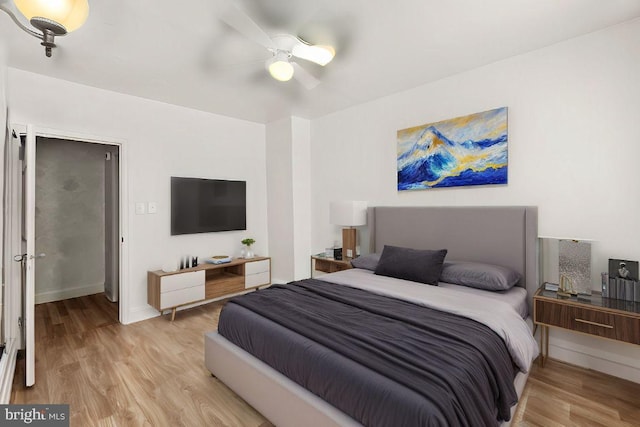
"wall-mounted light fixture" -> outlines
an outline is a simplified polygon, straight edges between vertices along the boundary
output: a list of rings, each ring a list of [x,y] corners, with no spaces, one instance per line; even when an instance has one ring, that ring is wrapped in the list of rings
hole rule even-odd
[[[56,47],[54,42],[55,36],[62,36],[79,28],[86,21],[89,11],[88,0],[0,0],[0,9],[7,13],[20,28],[29,34],[41,40],[41,45],[45,47],[46,56],[51,58],[52,48]]]

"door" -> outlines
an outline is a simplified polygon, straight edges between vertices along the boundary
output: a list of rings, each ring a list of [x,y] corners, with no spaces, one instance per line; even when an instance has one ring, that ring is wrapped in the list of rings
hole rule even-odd
[[[24,187],[23,191],[24,197],[24,232],[26,263],[25,271],[24,312],[25,362],[26,387],[34,386],[35,380],[35,323],[34,319],[35,305],[35,186],[36,137],[34,129],[32,125],[27,125],[24,153]]]

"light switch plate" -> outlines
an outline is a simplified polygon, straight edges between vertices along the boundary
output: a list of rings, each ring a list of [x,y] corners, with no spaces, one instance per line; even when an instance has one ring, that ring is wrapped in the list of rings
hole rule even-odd
[[[136,202],[135,205],[135,213],[138,215],[144,215],[146,212],[146,207],[144,202]]]
[[[152,214],[158,213],[157,212],[157,203],[155,202],[148,202],[147,209],[147,213]]]

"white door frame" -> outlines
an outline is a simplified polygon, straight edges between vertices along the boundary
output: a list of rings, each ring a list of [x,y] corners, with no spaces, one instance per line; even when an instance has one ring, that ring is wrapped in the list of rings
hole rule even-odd
[[[35,136],[38,137],[55,138],[86,143],[93,143],[117,146],[119,150],[119,207],[120,213],[119,217],[120,229],[120,261],[119,284],[119,296],[118,300],[119,308],[119,322],[123,324],[129,324],[129,286],[126,286],[129,282],[128,225],[128,215],[127,208],[129,204],[128,201],[127,146],[124,140],[91,135],[69,131],[62,131],[38,126],[34,126]],[[26,133],[26,125],[15,124],[11,126],[19,136]],[[12,258],[15,250],[11,248],[9,254]]]
[[[35,184],[36,172],[36,136],[33,126],[27,124],[27,131],[24,152],[24,177],[23,196],[24,204],[24,233],[23,238],[25,242],[23,260],[25,274],[23,299],[23,318],[25,346],[25,385],[30,388],[35,382],[35,263],[36,259],[35,250],[35,198],[36,188]]]
[[[21,253],[21,232],[22,202],[20,198],[22,179],[21,163],[18,158],[19,152],[19,139],[11,135],[6,142],[4,178],[7,190],[4,207],[5,211],[4,237],[5,241],[4,264],[5,271],[4,318],[4,326],[6,342],[5,354],[0,362],[0,366],[5,374],[0,380],[0,403],[9,404],[15,368],[18,349],[23,347],[21,330],[18,320],[22,313],[21,265],[13,260],[15,254]]]

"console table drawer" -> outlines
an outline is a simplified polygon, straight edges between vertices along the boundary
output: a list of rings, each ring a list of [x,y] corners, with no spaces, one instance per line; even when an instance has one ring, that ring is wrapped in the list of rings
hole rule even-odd
[[[267,260],[254,261],[246,262],[245,267],[245,273],[247,276],[250,275],[262,273],[270,271],[270,262],[267,258]]]
[[[247,275],[245,279],[245,288],[249,288],[264,285],[270,284],[270,275],[269,271],[265,272],[255,274]]]
[[[166,292],[162,292],[160,296],[160,303],[161,309],[171,308],[190,303],[199,301],[205,299],[205,286],[203,284],[198,286]]]
[[[555,326],[588,334],[635,344],[640,344],[640,319],[619,314],[593,309],[563,304],[548,301],[536,300],[536,322],[551,326]]]
[[[161,277],[161,292],[164,293],[196,286],[201,284],[204,285],[205,281],[205,271],[199,271],[187,272],[179,274],[174,274]]]

